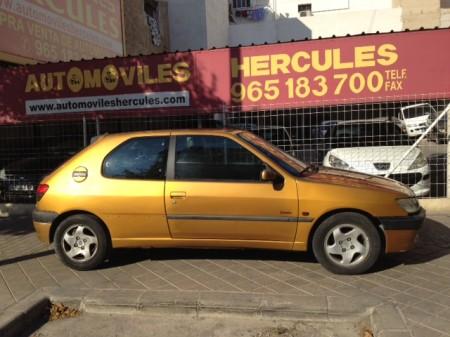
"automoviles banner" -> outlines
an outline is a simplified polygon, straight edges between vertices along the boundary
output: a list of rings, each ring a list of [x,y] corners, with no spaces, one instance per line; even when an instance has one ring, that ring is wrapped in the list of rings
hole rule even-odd
[[[108,115],[142,112],[210,112],[221,111],[226,107],[236,106],[245,111],[270,108],[297,107],[365,102],[402,100],[409,97],[422,98],[450,97],[450,66],[447,59],[450,54],[450,29],[434,30],[358,36],[214,50],[163,54],[138,57],[126,57],[59,63],[52,63],[8,69],[0,71],[0,104],[1,120],[5,122],[28,118],[84,113]]]

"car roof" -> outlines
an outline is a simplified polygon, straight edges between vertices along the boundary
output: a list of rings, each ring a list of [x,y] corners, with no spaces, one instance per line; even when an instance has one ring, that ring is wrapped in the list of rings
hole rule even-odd
[[[337,121],[336,125],[355,124],[359,124],[382,123],[393,124],[393,122],[384,117],[380,117],[382,118],[364,119],[355,120],[341,121]]]
[[[432,108],[431,104],[430,104],[426,102],[427,103],[421,103],[409,105],[401,107],[401,109],[402,111],[407,109],[419,107],[424,106],[430,107]]]
[[[212,128],[210,129],[175,129],[157,130],[153,130],[135,131],[118,133],[108,134],[103,135],[98,137],[98,139],[103,138],[109,138],[107,139],[116,138],[132,138],[136,137],[157,136],[183,135],[215,135],[236,134],[247,130],[243,130],[231,128],[216,129]]]
[[[281,129],[286,129],[286,127],[285,126],[273,125],[260,125],[254,124],[236,123],[229,123],[232,127],[229,129],[238,130],[245,130],[249,131],[256,130],[262,130]]]

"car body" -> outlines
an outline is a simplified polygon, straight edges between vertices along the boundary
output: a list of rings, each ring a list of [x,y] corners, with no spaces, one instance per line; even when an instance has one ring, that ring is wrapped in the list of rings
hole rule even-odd
[[[340,120],[326,120],[321,122],[318,126],[313,127],[311,130],[311,137],[315,139],[322,139],[328,136],[328,135],[330,131]]]
[[[0,183],[1,199],[6,202],[35,202],[36,188],[44,176],[52,171],[70,156],[70,154],[64,153],[55,153],[51,154],[44,154],[40,156],[32,156],[23,158],[12,162],[6,165],[0,171]]]
[[[437,115],[436,110],[428,103],[421,103],[419,104],[415,104],[402,107],[398,113],[398,114],[393,116],[393,120],[396,125],[405,132],[406,132],[409,137],[417,137],[422,135],[427,129],[431,125],[432,121]]]
[[[356,121],[343,121],[336,123],[331,133],[330,149],[326,154],[323,160],[324,166],[360,172],[373,175],[382,176],[391,173],[389,177],[409,186],[416,196],[425,196],[429,194],[431,188],[430,177],[430,167],[420,148],[416,147],[401,161],[402,156],[410,149],[412,143],[401,130],[391,122],[384,120],[358,120]]]
[[[93,269],[105,260],[111,247],[152,247],[259,248],[301,251],[311,250],[325,267],[334,272],[351,274],[364,272],[374,264],[382,252],[401,252],[412,249],[417,231],[425,216],[411,190],[404,185],[391,180],[348,171],[326,168],[318,170],[305,164],[248,131],[225,130],[179,130],[139,132],[109,135],[99,139],[76,155],[43,180],[39,186],[36,208],[33,214],[33,223],[40,239],[48,243],[53,242],[57,253],[64,263],[76,269]]]

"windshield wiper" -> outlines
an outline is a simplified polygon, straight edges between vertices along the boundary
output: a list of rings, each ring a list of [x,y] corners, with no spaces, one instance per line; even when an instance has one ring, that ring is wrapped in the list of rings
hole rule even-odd
[[[319,171],[319,166],[315,164],[309,164],[298,173],[301,175],[307,172],[315,173]]]

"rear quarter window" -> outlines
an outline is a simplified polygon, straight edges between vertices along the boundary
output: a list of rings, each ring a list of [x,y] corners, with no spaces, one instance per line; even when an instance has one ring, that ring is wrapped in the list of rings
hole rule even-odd
[[[126,141],[110,152],[105,158],[102,165],[102,175],[107,178],[124,179],[153,180],[165,180],[169,137],[143,137],[141,138],[134,138]]]

